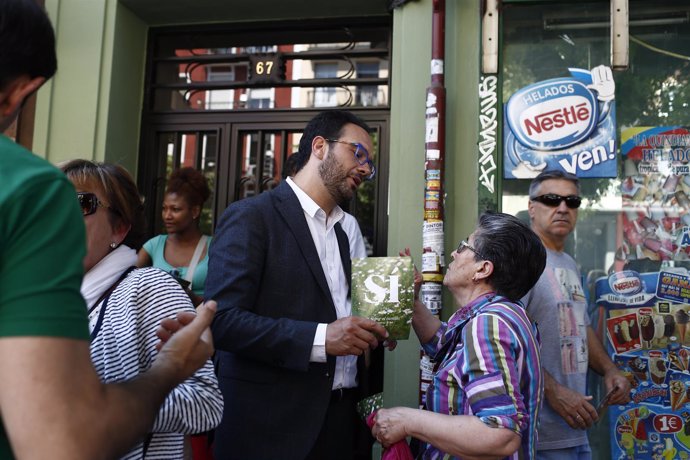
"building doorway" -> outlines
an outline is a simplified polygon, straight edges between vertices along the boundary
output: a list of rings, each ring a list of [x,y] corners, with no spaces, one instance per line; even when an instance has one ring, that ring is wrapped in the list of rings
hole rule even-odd
[[[319,111],[338,108],[352,111],[372,127],[375,146],[376,179],[364,184],[348,207],[363,229],[369,255],[386,254],[389,114],[390,21],[386,17],[291,22],[276,29],[275,23],[187,28],[155,28],[150,31],[138,182],[144,195],[150,235],[162,232],[160,212],[167,177],[173,169],[183,166],[194,167],[204,173],[212,189],[212,196],[204,207],[201,224],[203,232],[212,233],[219,215],[232,202],[270,190],[282,180],[284,161],[298,146],[302,128]]]

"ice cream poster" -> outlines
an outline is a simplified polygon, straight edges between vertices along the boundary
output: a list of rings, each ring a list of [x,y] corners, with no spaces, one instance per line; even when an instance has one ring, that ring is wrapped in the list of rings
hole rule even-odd
[[[597,280],[595,286],[596,302],[605,309],[606,327],[605,334],[612,360],[631,384],[631,402],[624,406],[611,406],[608,411],[611,430],[611,458],[620,460],[635,459],[664,459],[689,458],[682,455],[690,452],[690,337],[688,309],[689,305],[671,298],[662,298],[656,295],[664,284],[675,284],[667,280],[662,283],[663,273],[639,273],[627,270]]]
[[[623,130],[621,134],[624,179],[621,183],[621,193],[623,200],[623,241],[617,252],[617,259],[626,261],[648,259],[655,262],[669,260],[678,262],[690,260],[690,131],[687,127],[636,127]],[[681,296],[687,301],[689,296]]]
[[[558,169],[583,177],[617,177],[615,98],[615,84],[610,67],[601,65],[590,70],[569,68],[570,77],[556,78],[539,82],[518,90],[509,99],[504,108],[504,179],[534,178],[545,169]]]
[[[649,176],[660,175],[664,182],[668,176],[690,176],[690,131],[687,127],[675,126],[663,126],[661,127],[634,127],[621,130],[621,155],[624,162],[624,174],[627,177]],[[644,184],[643,178],[639,178],[638,183],[643,186],[648,188],[648,184]]]

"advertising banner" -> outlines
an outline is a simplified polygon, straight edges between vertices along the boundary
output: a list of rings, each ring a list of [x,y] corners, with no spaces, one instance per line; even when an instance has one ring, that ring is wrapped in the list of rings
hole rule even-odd
[[[635,265],[638,272],[656,270],[663,261],[685,262],[690,260],[690,131],[686,127],[636,127],[623,130],[621,134],[621,153],[623,161],[624,178],[621,187],[624,211],[622,215],[623,241],[616,254],[617,259],[625,262],[628,266]]]
[[[610,67],[598,66],[590,70],[570,68],[571,77],[550,79],[533,84],[519,90],[512,95],[504,107],[504,179],[534,178],[543,170],[552,169],[562,170],[582,177],[596,178],[617,176],[616,148],[615,85]]]
[[[612,360],[631,384],[631,402],[626,405],[612,406],[608,408],[611,433],[611,458],[617,460],[688,459],[690,450],[690,336],[687,298],[677,292],[687,288],[690,279],[685,269],[674,269],[667,271],[640,274],[631,270],[625,270],[597,280],[595,287],[597,304],[606,310],[606,339]]]

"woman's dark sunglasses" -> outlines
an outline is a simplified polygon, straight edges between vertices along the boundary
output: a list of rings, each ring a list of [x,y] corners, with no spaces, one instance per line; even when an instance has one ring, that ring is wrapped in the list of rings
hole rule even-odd
[[[552,207],[558,207],[562,201],[565,201],[566,206],[571,209],[576,209],[580,207],[582,200],[582,198],[576,195],[563,196],[556,194],[546,194],[535,197],[532,197],[531,200],[539,202],[547,206]]]
[[[82,210],[83,216],[87,216],[95,213],[98,207],[108,208],[110,207],[101,202],[98,198],[94,193],[86,192],[78,192],[77,195],[80,206]]]

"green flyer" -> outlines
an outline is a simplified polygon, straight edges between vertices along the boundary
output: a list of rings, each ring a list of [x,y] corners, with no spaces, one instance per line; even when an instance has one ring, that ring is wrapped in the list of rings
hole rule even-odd
[[[375,257],[371,258],[352,259],[352,309],[353,315],[366,317],[375,320],[384,326],[387,330],[391,339],[399,340],[408,339],[414,303],[414,269],[411,257]]]

